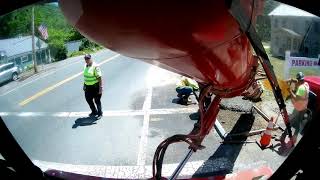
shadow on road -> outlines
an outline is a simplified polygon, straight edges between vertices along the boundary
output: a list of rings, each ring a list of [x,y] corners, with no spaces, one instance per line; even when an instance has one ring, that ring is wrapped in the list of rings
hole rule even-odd
[[[78,118],[75,122],[75,124],[73,124],[72,128],[74,129],[80,126],[88,126],[96,124],[97,119],[93,117],[80,117],[82,118]]]
[[[181,105],[186,106],[197,104],[195,102],[187,103],[189,104],[182,103],[180,98],[174,98],[173,100],[172,98],[172,103]]]
[[[200,119],[200,114],[198,110],[197,112],[191,113],[189,116],[190,119],[196,121]]]
[[[10,82],[14,82],[11,80],[7,80],[7,81],[0,83],[0,87],[4,86],[10,83]]]
[[[172,101],[172,103],[181,105],[185,105],[183,104],[181,104],[180,99],[181,98],[173,98]]]
[[[278,155],[283,156],[288,156],[292,150],[292,148],[289,142],[288,143],[284,142],[280,142],[270,147],[271,150],[276,152]]]
[[[231,136],[230,134],[240,133],[243,132],[250,131],[252,127],[255,117],[251,114],[242,114],[233,128],[230,133],[226,136],[225,140],[235,143],[221,144],[211,157],[207,160],[204,163],[195,173],[192,177],[200,177],[211,176],[224,175],[232,172],[233,170],[234,164],[242,148],[243,143],[236,143],[240,141],[244,141],[248,138],[245,136]]]

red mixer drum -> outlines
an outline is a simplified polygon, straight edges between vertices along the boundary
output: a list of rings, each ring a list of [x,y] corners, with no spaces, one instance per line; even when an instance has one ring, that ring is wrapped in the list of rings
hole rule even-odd
[[[212,85],[215,89],[214,93],[227,97],[238,95],[247,88],[252,78],[252,73],[257,61],[252,54],[252,48],[245,34],[241,31],[237,22],[228,11],[225,1],[221,0],[200,0],[192,1],[170,0],[110,0],[106,1],[94,0],[59,0],[60,6],[68,21],[78,29],[83,35],[100,44],[123,55],[139,59],[177,73],[193,78],[201,83]],[[241,0],[240,3],[248,16],[252,18],[252,24],[255,21],[257,5],[250,0]]]

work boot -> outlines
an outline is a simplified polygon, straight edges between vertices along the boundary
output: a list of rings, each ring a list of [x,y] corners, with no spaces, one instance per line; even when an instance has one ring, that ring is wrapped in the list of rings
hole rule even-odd
[[[96,117],[96,119],[101,119],[103,115],[102,111],[101,113],[98,113]]]
[[[98,114],[95,112],[91,112],[89,115],[89,117],[94,117]]]
[[[190,97],[187,99],[187,103],[190,104],[192,103],[192,101]]]

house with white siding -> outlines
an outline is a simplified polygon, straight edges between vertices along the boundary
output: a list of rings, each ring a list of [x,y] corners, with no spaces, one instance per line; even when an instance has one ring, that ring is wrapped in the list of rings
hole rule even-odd
[[[31,66],[33,64],[32,55],[32,37],[30,36],[22,36],[24,37],[20,37],[5,39],[1,39],[0,42],[0,64],[3,64],[12,62],[22,70],[26,69],[27,66]],[[37,64],[43,64],[50,63],[51,61],[50,51],[48,47],[47,43],[36,37],[35,38],[35,42],[36,58]]]
[[[314,15],[307,12],[285,4],[282,4],[277,7],[271,12],[269,14],[271,22],[271,52],[273,56],[285,57],[285,51],[289,50],[294,53],[305,56],[310,57],[317,57],[320,52],[320,18]]]

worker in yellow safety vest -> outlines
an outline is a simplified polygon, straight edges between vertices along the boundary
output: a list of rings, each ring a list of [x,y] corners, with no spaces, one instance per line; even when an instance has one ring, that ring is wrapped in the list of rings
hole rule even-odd
[[[103,89],[102,82],[102,73],[100,67],[91,59],[91,55],[87,53],[84,57],[86,64],[83,71],[84,79],[84,84],[83,89],[85,93],[85,97],[88,104],[91,110],[91,112],[89,115],[90,117],[94,117],[98,119],[100,119],[103,115],[101,103],[101,98]]]
[[[308,83],[304,81],[304,74],[301,72],[300,71],[297,75],[296,92],[294,93],[290,88],[291,99],[294,107],[296,111],[302,112],[306,110],[307,109],[308,101],[309,89],[309,85]]]
[[[302,72],[298,72],[296,76],[296,80],[291,79],[290,82],[295,82],[295,90],[294,92],[291,88],[287,90],[289,90],[291,97],[291,99],[294,109],[292,113],[289,117],[290,122],[291,126],[295,129],[292,140],[294,144],[298,135],[304,123],[304,117],[307,110],[309,95],[309,85],[308,83],[304,81],[304,75]],[[284,142],[284,139],[288,132],[287,133],[287,129],[283,135],[282,136],[281,138]]]
[[[191,100],[189,97],[193,91],[195,91],[199,90],[199,87],[197,82],[196,81],[186,77],[181,76],[181,79],[177,82],[176,87],[177,96],[179,97],[178,103],[180,104],[184,104],[186,105],[191,104],[192,101]]]

